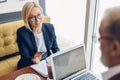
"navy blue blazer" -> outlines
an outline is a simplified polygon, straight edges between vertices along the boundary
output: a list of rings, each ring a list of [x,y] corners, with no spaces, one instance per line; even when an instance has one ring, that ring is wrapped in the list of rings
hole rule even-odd
[[[27,28],[24,26],[20,28],[17,30],[17,42],[19,50],[19,52],[21,56],[21,58],[18,63],[17,68],[19,69],[29,65],[33,64],[32,57],[33,59],[34,55],[37,51],[37,47],[35,39],[33,32],[32,32]],[[43,23],[42,26],[43,37],[44,37],[46,47],[47,51],[43,56],[42,54],[41,60],[45,59],[46,57],[50,56],[51,53],[50,50],[54,53],[58,52],[59,50],[59,48],[57,44],[56,37],[53,25],[49,23]]]

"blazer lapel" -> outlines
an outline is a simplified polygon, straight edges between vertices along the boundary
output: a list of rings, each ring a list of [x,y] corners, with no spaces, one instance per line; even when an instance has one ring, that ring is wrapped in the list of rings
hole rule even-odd
[[[48,42],[47,38],[48,40],[47,35],[45,30],[45,26],[46,25],[42,24],[42,29],[43,35],[45,42],[45,44],[48,52],[49,48],[48,45],[49,47]]]
[[[35,51],[36,52],[37,51],[37,47],[34,35],[30,30],[30,35],[32,44]]]

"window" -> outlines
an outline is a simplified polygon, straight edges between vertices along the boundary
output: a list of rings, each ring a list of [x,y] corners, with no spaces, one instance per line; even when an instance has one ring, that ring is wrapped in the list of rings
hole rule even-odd
[[[84,42],[84,35],[85,23],[86,7],[86,0],[46,0],[46,11],[47,17],[48,15],[51,19],[51,24],[52,22],[54,26],[57,34],[63,37],[68,40],[73,42],[74,43],[80,44]]]

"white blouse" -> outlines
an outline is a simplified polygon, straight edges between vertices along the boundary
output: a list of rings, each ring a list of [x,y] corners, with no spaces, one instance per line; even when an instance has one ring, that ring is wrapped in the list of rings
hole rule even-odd
[[[34,34],[37,46],[38,50],[38,52],[42,52],[42,54],[46,52],[47,51],[44,38],[43,35],[42,31],[41,33],[37,34]]]

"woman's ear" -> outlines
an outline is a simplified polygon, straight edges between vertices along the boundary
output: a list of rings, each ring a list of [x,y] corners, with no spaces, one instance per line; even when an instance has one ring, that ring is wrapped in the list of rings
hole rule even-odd
[[[120,42],[118,40],[114,40],[113,43],[113,49],[111,53],[111,56],[116,56],[120,55]]]

